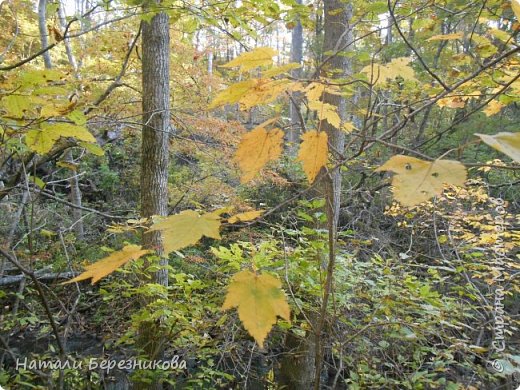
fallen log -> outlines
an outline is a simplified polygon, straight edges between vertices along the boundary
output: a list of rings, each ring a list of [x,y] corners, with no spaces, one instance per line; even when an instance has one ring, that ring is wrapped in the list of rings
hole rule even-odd
[[[74,277],[78,275],[78,272],[61,272],[59,273],[49,273],[35,274],[36,278],[40,281],[51,281],[61,279],[69,279]],[[28,276],[22,274],[20,275],[5,276],[0,279],[0,286],[4,286],[14,284],[21,282],[25,278]]]

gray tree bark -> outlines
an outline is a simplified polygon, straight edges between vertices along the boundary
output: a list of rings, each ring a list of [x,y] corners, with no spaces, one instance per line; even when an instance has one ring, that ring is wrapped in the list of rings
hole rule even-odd
[[[42,49],[49,46],[48,39],[48,35],[46,23],[46,8],[47,0],[39,0],[38,7],[38,24],[39,28],[40,38]],[[44,64],[47,69],[51,68],[52,66],[49,50],[43,53]]]
[[[326,202],[325,209],[327,214],[328,244],[328,260],[322,300],[315,336],[315,373],[314,390],[320,390],[323,362],[325,354],[324,342],[323,338],[327,333],[325,328],[328,304],[332,288],[336,256],[335,249],[341,200],[341,187],[342,179],[340,170],[337,168],[330,171],[323,177],[321,188]],[[352,5],[339,0],[324,0],[324,42],[323,51],[326,55],[322,69],[322,76],[331,80],[345,78],[351,71],[351,65],[350,60],[347,56],[343,55],[345,51],[350,50],[353,42],[353,32],[350,23],[352,16]],[[321,121],[320,127],[322,131],[326,131],[333,155],[338,153],[343,154],[345,145],[345,132],[332,126],[327,121]],[[348,120],[347,107],[347,100],[345,96],[325,93],[322,100],[326,103],[336,106],[341,120],[341,125]],[[337,159],[341,159],[341,155],[337,155]]]
[[[141,158],[141,217],[150,217],[154,215],[166,216],[168,212],[168,169],[169,159],[168,153],[170,122],[170,102],[169,79],[170,57],[169,16],[163,12],[159,12],[148,22],[142,21],[142,102],[143,120]],[[138,343],[149,360],[160,359],[163,353],[164,338],[161,334],[160,323],[141,323]],[[143,235],[143,245],[147,248],[154,249],[160,257],[160,266],[168,265],[168,259],[163,256],[163,246],[160,232],[152,232]],[[161,269],[155,273],[155,283],[168,286],[168,273],[166,269]],[[161,389],[162,385],[156,381],[152,383],[136,383],[134,389]]]
[[[322,76],[326,77],[331,80],[344,78],[351,73],[351,61],[346,55],[337,54],[338,51],[344,52],[351,49],[353,41],[353,35],[352,28],[349,23],[352,16],[352,5],[339,0],[324,0],[324,40],[323,53],[334,53],[330,57],[326,55],[326,62],[322,68]],[[339,169],[334,169],[329,175],[331,183],[330,204],[332,213],[331,218],[334,223],[334,230],[336,230],[339,215],[339,211],[341,190],[341,175]],[[336,150],[342,154],[345,144],[345,132],[332,126],[327,121],[323,121],[319,124],[321,129],[327,132],[329,143],[333,148],[333,156]],[[322,100],[326,103],[336,106],[343,125],[348,120],[347,107],[347,98],[341,95],[325,94]],[[341,8],[342,12],[338,12]]]
[[[169,61],[169,16],[162,12],[155,15],[150,22],[143,22],[142,29],[142,99],[143,121],[141,157],[141,217],[149,217],[153,215],[167,216],[168,192],[168,169],[169,159],[168,153],[170,121]],[[159,232],[144,235],[143,243],[146,247],[155,249],[158,253],[162,255],[162,247],[161,236]],[[164,285],[168,285],[168,276],[166,270],[160,270],[156,276],[156,282]],[[163,263],[167,265],[167,259],[162,259]]]

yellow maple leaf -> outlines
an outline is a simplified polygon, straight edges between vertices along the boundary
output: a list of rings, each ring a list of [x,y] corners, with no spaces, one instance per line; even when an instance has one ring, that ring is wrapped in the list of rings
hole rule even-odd
[[[498,101],[494,100],[492,100],[486,107],[483,111],[487,117],[494,115],[501,111],[501,109],[506,106],[505,105]]]
[[[228,68],[236,67],[240,67],[241,71],[247,71],[258,67],[272,64],[272,58],[278,53],[271,48],[267,47],[260,47],[248,52],[242,54],[228,63],[221,66]]]
[[[400,202],[403,206],[413,206],[428,200],[432,197],[441,194],[445,184],[459,186],[463,186],[467,177],[466,170],[463,164],[457,161],[449,160],[438,160],[431,162],[422,160],[412,157],[401,155],[396,155],[391,158],[384,164],[375,170],[376,172],[383,171],[391,171],[397,174],[392,178],[392,187],[395,199]]]
[[[302,162],[303,168],[309,182],[309,183],[313,183],[321,169],[326,165],[328,158],[328,140],[327,135],[324,131],[319,132],[315,130],[311,130],[302,135],[302,144],[301,144],[298,156],[298,160]]]
[[[282,151],[283,132],[277,128],[268,131],[261,125],[244,135],[235,154],[234,159],[237,162],[242,173],[241,182],[244,183],[252,180],[259,171],[270,161],[275,160],[281,155]]]
[[[404,80],[417,82],[414,71],[409,65],[412,59],[405,57],[401,57],[392,60],[391,62],[385,65],[377,64],[369,65],[364,67],[360,72],[367,74],[369,78],[374,85],[381,86],[386,84],[387,80],[393,80],[398,77],[402,77]]]
[[[56,142],[60,137],[69,138],[74,138],[80,141],[83,141],[95,144],[96,140],[92,134],[83,126],[79,126],[68,123],[42,123],[39,130],[29,130],[26,135],[25,140],[26,145],[33,151],[40,154],[44,154],[50,151]]]
[[[87,279],[92,278],[91,284],[94,284],[102,278],[110,274],[128,262],[139,258],[153,251],[141,249],[143,247],[136,245],[127,245],[122,250],[111,253],[110,255],[92,264],[86,266],[83,273],[72,279],[61,284],[67,284],[80,281]]]
[[[485,143],[510,157],[515,161],[520,163],[520,132],[515,133],[507,132],[501,132],[494,135],[488,135],[476,133],[475,135],[481,138]]]
[[[161,219],[152,225],[148,232],[155,231],[161,231],[163,240],[163,248],[166,255],[174,251],[179,250],[191,245],[195,244],[204,236],[216,239],[221,239],[219,229],[221,224],[219,215],[220,211],[200,215],[198,212],[191,210],[184,210],[178,214],[172,215]]]
[[[426,41],[439,41],[450,40],[459,39],[463,38],[463,34],[461,33],[451,33],[453,34],[436,35],[431,37]]]
[[[262,210],[252,210],[254,211],[250,211],[237,214],[232,216],[228,219],[228,223],[247,222],[255,219],[262,215],[265,212]]]
[[[317,111],[317,114],[320,121],[326,120],[330,125],[337,129],[339,129],[341,125],[341,120],[339,116],[337,111],[337,107],[331,104],[313,100],[308,102],[309,109]]]
[[[263,343],[267,335],[276,321],[277,315],[290,322],[290,309],[285,295],[282,289],[280,280],[268,274],[262,274],[258,275],[248,270],[244,270],[235,274],[232,278],[222,309],[225,310],[237,307],[239,316],[245,328],[254,338],[261,348],[263,348]]]

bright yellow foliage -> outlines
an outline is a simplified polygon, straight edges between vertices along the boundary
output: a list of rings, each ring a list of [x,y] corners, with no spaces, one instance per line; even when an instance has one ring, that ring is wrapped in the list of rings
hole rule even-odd
[[[498,52],[498,48],[487,38],[481,35],[476,34],[472,34],[471,39],[475,47],[475,51],[481,56],[485,58],[489,57]]]
[[[255,79],[253,87],[239,100],[241,107],[241,109],[246,110],[258,105],[267,104],[273,101],[284,92],[291,89],[292,85],[292,81],[285,79],[274,80],[266,79]]]
[[[464,186],[467,176],[465,167],[460,162],[451,160],[438,160],[430,162],[407,156],[401,155],[395,155],[375,171],[391,171],[397,174],[393,177],[392,184],[395,199],[400,202],[403,206],[413,206],[426,201],[432,197],[441,194],[445,184],[457,186]]]
[[[260,66],[264,66],[272,64],[272,59],[277,53],[276,51],[268,47],[261,47],[249,52],[247,52],[242,54],[228,63],[221,66],[227,68],[240,67],[241,71],[245,72]]]
[[[501,111],[502,108],[506,106],[505,105],[498,101],[494,100],[492,100],[486,107],[483,111],[487,117],[494,115]]]
[[[255,79],[250,79],[233,84],[224,90],[217,94],[209,106],[210,109],[218,107],[227,104],[233,104],[237,103],[252,89],[255,84]]]
[[[320,132],[313,130],[302,135],[302,144],[301,144],[297,160],[302,161],[304,171],[310,184],[313,183],[322,168],[326,165],[328,158],[328,141],[327,134],[322,131]]]
[[[155,231],[161,231],[163,240],[163,248],[166,255],[174,251],[179,250],[191,245],[195,244],[204,236],[216,239],[221,239],[219,229],[221,224],[219,212],[207,213],[201,215],[197,212],[192,210],[185,210],[180,213],[161,219],[152,225],[148,232]]]
[[[520,132],[515,133],[505,132],[501,132],[494,135],[490,135],[480,134],[476,133],[475,135],[481,138],[485,143],[510,157],[515,161],[520,163]]]
[[[328,103],[313,100],[308,102],[309,109],[318,111],[316,112],[320,121],[326,120],[330,125],[337,129],[339,129],[341,125],[341,120],[337,112],[337,107]]]
[[[440,107],[445,107],[454,109],[457,108],[463,108],[465,107],[465,103],[463,99],[459,96],[452,96],[454,97],[450,97],[439,99],[436,104]]]
[[[461,33],[451,33],[453,34],[437,35],[433,36],[426,41],[441,41],[448,40],[461,39],[463,38],[463,34]]]
[[[141,246],[135,245],[127,245],[122,250],[111,253],[110,255],[92,264],[86,266],[83,273],[72,279],[61,284],[67,284],[80,281],[87,279],[92,278],[91,284],[94,284],[102,278],[110,274],[128,262],[139,258],[151,252],[150,250],[144,250]]]
[[[250,211],[237,214],[232,216],[228,219],[228,223],[247,222],[255,219],[262,215],[265,212],[262,210],[252,210],[254,211]]]
[[[237,306],[239,317],[245,328],[254,338],[261,348],[263,348],[263,343],[267,335],[276,321],[277,315],[290,322],[290,308],[287,302],[286,296],[281,288],[281,283],[279,279],[267,274],[258,275],[248,270],[243,270],[234,275],[230,284],[228,290],[222,309],[226,310]]]
[[[0,107],[4,109],[8,115],[14,118],[23,118],[24,112],[30,108],[32,104],[28,96],[16,95],[9,95],[2,98],[0,102],[1,106]]]
[[[84,141],[90,143],[96,143],[96,140],[92,134],[84,127],[75,125],[68,123],[42,123],[39,130],[31,130],[27,132],[25,140],[28,147],[33,151],[40,154],[44,154],[50,151],[56,142],[60,137],[69,138],[74,138],[80,141]]]
[[[409,65],[412,59],[405,57],[401,57],[392,60],[391,62],[385,65],[376,64],[365,66],[360,72],[367,74],[371,82],[378,86],[383,86],[389,80],[393,80],[398,77],[402,77],[404,80],[417,82],[414,71]]]
[[[209,106],[210,109],[218,107],[227,104],[234,104],[239,103],[242,110],[247,110],[254,106],[269,103],[276,99],[279,95],[292,88],[295,85],[289,80],[285,79],[273,80],[265,78],[259,79],[251,79],[233,84],[229,87],[218,94]]]
[[[245,183],[253,179],[258,172],[270,161],[276,160],[280,156],[282,152],[283,132],[276,128],[268,131],[261,125],[244,135],[236,152],[234,158],[242,172],[241,182]]]

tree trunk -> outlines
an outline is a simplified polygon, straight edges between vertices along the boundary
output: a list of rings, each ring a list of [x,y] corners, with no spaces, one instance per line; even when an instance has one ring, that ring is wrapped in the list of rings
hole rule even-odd
[[[64,40],[67,56],[70,64],[73,68],[76,79],[79,77],[78,73],[78,67],[77,62],[73,53],[69,38],[64,38]],[[59,4],[58,13],[61,29],[65,29],[67,23],[65,14],[63,1],[60,0]]]
[[[324,14],[324,40],[323,53],[329,53],[344,52],[350,50],[353,40],[352,28],[349,23],[352,16],[352,6],[339,0],[324,0],[324,6],[325,10]],[[351,71],[350,59],[342,53],[335,55],[322,67],[323,76],[331,79],[340,78],[345,78]],[[338,168],[330,173],[331,185],[332,194],[325,194],[330,196],[331,212],[334,212],[331,216],[335,230],[338,222],[340,201],[341,185],[341,175]],[[345,132],[332,126],[327,121],[323,121],[319,124],[321,129],[327,132],[329,143],[336,151],[343,153],[345,141]],[[341,119],[342,124],[346,122],[348,118],[347,109],[347,99],[342,95],[325,94],[323,101],[337,107],[338,113]],[[342,12],[338,12],[341,8]],[[327,58],[328,54],[324,57]]]
[[[167,216],[168,192],[167,186],[168,180],[168,157],[170,111],[169,106],[170,95],[169,88],[169,16],[162,12],[155,15],[149,23],[143,21],[142,30],[142,99],[143,121],[141,160],[141,217],[149,217],[153,215]],[[146,247],[151,248],[162,254],[161,234],[157,232],[144,235],[143,243]],[[167,272],[161,269],[156,276],[156,282],[164,285],[168,284]],[[167,264],[167,260],[163,259],[164,264]]]
[[[166,216],[168,211],[168,151],[170,126],[169,57],[169,18],[166,13],[160,12],[153,16],[150,22],[142,21],[142,101],[143,121],[141,159],[141,217],[150,217],[154,215]],[[164,338],[161,334],[159,323],[143,323],[140,327],[138,343],[149,360],[162,359]],[[160,257],[160,266],[168,265],[168,259],[164,257],[160,231],[143,234],[143,245],[147,248],[154,249]],[[166,269],[162,269],[156,272],[154,282],[164,286],[168,286],[168,273]],[[158,389],[162,388],[159,382],[151,383],[136,383],[135,389]]]
[[[326,202],[325,209],[327,215],[328,243],[329,248],[327,269],[321,307],[315,337],[315,366],[316,364],[314,390],[320,389],[323,361],[325,354],[324,342],[323,338],[327,333],[325,328],[328,304],[332,288],[335,263],[335,249],[341,200],[341,185],[342,179],[340,170],[336,168],[323,177],[321,187]],[[352,6],[339,0],[324,0],[324,44],[325,62],[322,68],[322,76],[330,80],[345,78],[351,71],[350,59],[343,52],[350,50],[353,42],[353,35],[350,23],[352,15]],[[333,155],[337,152],[344,153],[345,139],[345,132],[332,126],[326,121],[321,121],[320,130],[326,131]],[[343,125],[347,120],[347,100],[345,96],[324,93],[323,102],[336,106]]]
[[[49,46],[48,40],[48,36],[46,22],[46,8],[47,0],[39,0],[38,7],[38,24],[39,28],[40,38],[42,49]],[[51,68],[52,66],[49,50],[43,53],[44,64],[47,69]]]

